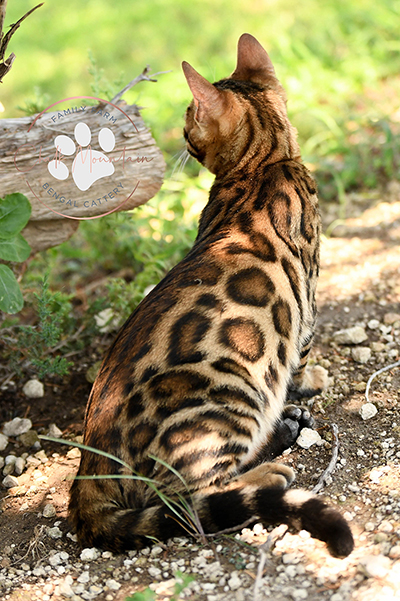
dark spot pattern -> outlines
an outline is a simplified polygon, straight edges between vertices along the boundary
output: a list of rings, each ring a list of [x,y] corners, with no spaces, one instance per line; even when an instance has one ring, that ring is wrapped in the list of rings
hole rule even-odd
[[[127,417],[129,420],[133,420],[137,418],[145,409],[145,405],[142,393],[139,391],[132,395],[129,399],[127,406]]]
[[[180,369],[182,370],[171,370],[155,376],[149,384],[151,396],[157,401],[164,400],[174,397],[177,407],[185,398],[201,391],[205,391],[208,387],[210,383],[208,378],[193,371]]]
[[[227,282],[227,293],[230,298],[239,304],[248,305],[259,307],[266,307],[270,301],[275,291],[275,286],[271,279],[259,268],[255,267],[251,267],[240,271],[229,278]]]
[[[284,366],[286,366],[287,362],[287,351],[285,343],[282,341],[280,341],[278,346],[277,353],[280,363]]]
[[[292,316],[290,307],[288,303],[283,299],[279,298],[272,306],[272,314],[274,326],[277,333],[282,336],[289,338],[291,333],[292,327]]]
[[[264,355],[265,342],[264,335],[259,325],[254,321],[250,319],[239,317],[225,320],[221,325],[219,336],[219,342],[239,354],[245,359],[252,362],[258,361]]]
[[[205,353],[196,349],[197,345],[201,342],[211,326],[211,320],[203,314],[196,311],[190,311],[179,318],[172,327],[169,340],[170,342],[170,350],[168,356],[168,361],[170,365],[178,365],[186,363],[197,363],[203,360]]]
[[[209,394],[210,398],[217,403],[228,407],[239,408],[237,407],[245,408],[249,408],[255,411],[259,411],[260,408],[258,403],[251,397],[239,388],[234,388],[230,386],[218,386],[210,389]]]

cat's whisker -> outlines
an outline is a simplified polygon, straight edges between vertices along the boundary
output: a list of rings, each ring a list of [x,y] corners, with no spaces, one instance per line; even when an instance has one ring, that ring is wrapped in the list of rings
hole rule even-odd
[[[190,156],[190,155],[186,148],[179,154],[179,157],[175,163],[171,176],[171,177],[178,176],[182,173]]]

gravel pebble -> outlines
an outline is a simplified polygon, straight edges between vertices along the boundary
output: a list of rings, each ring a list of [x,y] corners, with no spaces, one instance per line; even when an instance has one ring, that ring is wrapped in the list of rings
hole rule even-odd
[[[32,428],[32,423],[30,419],[26,418],[21,418],[17,417],[12,420],[4,424],[3,429],[3,434],[8,437],[16,437],[20,435],[25,433]]]
[[[44,518],[52,518],[56,516],[56,512],[55,507],[51,504],[46,504],[43,510],[43,512],[42,514]]]
[[[0,433],[0,451],[4,451],[8,444],[8,438],[4,434]]]
[[[62,538],[63,533],[62,532],[56,525],[55,527],[49,528],[48,527],[47,534],[48,536],[53,539],[57,539]]]
[[[349,328],[343,329],[333,334],[333,340],[338,344],[359,344],[365,341],[368,337],[366,333],[364,328],[360,326],[354,326]]]
[[[10,475],[8,475],[3,479],[2,484],[5,488],[12,488],[19,485],[18,479],[14,476]]]
[[[301,447],[305,449],[309,449],[312,445],[316,444],[319,446],[323,444],[323,440],[317,431],[309,428],[302,428],[300,435],[297,439],[296,443]]]
[[[92,561],[97,559],[100,555],[98,549],[94,548],[84,548],[81,553],[79,558],[83,561]]]
[[[377,410],[376,406],[373,404],[368,402],[368,403],[363,404],[360,410],[360,414],[363,420],[367,420],[370,419],[376,415],[378,411]]]
[[[358,363],[362,363],[360,364],[366,363],[370,360],[371,356],[371,349],[368,347],[363,346],[359,346],[352,349],[352,358]]]
[[[25,395],[29,398],[40,398],[44,396],[44,386],[41,382],[36,379],[32,379],[27,381],[22,390]]]
[[[359,567],[359,571],[360,571],[370,578],[383,578],[388,573],[391,563],[389,558],[382,555],[367,555],[360,559]]]

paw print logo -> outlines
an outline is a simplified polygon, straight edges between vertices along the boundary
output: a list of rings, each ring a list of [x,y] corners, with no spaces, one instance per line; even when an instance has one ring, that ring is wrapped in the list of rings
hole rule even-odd
[[[74,130],[74,134],[75,140],[78,146],[78,151],[73,162],[71,170],[74,182],[78,189],[82,191],[86,191],[99,179],[113,175],[115,169],[113,164],[109,158],[102,152],[92,149],[90,144],[92,136],[89,126],[86,123],[82,122],[77,124]],[[77,147],[73,139],[65,135],[58,135],[53,142],[56,149],[56,158],[48,163],[48,172],[57,180],[66,180],[71,172],[68,167],[63,161],[64,157],[74,155]],[[102,128],[99,132],[98,141],[100,148],[105,152],[110,152],[114,149],[115,143],[115,138],[113,132],[108,128]]]

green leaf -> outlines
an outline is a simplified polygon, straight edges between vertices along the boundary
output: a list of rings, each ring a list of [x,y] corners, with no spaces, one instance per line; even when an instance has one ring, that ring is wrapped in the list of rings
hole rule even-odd
[[[21,234],[17,234],[16,236],[8,239],[4,239],[0,238],[0,259],[7,261],[18,262],[22,262],[26,260],[29,256],[31,252],[31,248],[28,243],[25,239]]]
[[[17,234],[25,227],[29,220],[31,212],[31,206],[29,200],[22,194],[18,193],[14,193],[9,195],[6,195],[4,199],[0,199],[0,238],[5,239],[13,238]]]
[[[22,309],[24,302],[22,294],[17,281],[11,269],[5,265],[0,264],[0,310],[10,314],[18,313]]]

